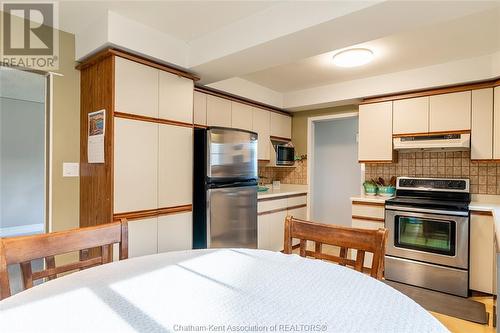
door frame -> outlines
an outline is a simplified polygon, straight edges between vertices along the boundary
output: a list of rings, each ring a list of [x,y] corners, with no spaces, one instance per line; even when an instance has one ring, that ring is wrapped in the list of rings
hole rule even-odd
[[[314,201],[314,193],[312,190],[312,186],[314,179],[314,168],[313,170],[315,155],[314,149],[315,143],[314,139],[315,135],[315,127],[317,123],[322,122],[334,120],[341,120],[341,119],[358,117],[360,112],[356,111],[354,112],[348,112],[321,116],[309,117],[307,127],[307,171],[308,196],[307,211],[307,219],[310,220],[311,218],[311,213],[312,205]],[[362,162],[361,167],[361,174],[360,191],[363,181],[364,183],[365,166]],[[358,141],[358,134],[356,134],[356,141]]]

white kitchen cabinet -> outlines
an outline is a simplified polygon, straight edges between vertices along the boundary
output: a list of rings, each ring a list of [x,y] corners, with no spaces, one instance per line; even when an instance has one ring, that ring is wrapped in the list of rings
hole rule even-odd
[[[352,210],[352,227],[356,228],[372,230],[376,230],[380,228],[384,228],[385,207],[383,202],[378,203],[368,202],[359,202],[353,201],[351,206]],[[373,253],[365,253],[364,267],[371,268],[371,265],[373,257]],[[355,260],[356,256],[356,250],[350,250],[349,253],[351,259]]]
[[[376,161],[391,162],[393,158],[392,131],[392,101],[359,105],[359,121],[358,158],[360,162],[371,161]]]
[[[193,102],[193,121],[195,125],[199,125],[206,126],[207,124],[207,95],[203,93],[196,91],[194,91]]]
[[[253,107],[252,114],[253,120],[252,122],[253,126],[252,130],[258,134],[258,160],[270,160],[270,153],[271,149],[270,140],[270,122],[271,112],[261,109]]]
[[[493,216],[480,214],[471,211],[470,226],[470,275],[469,288],[473,290],[479,291],[491,294],[496,294],[496,287],[495,283],[496,277],[496,266],[495,233]]]
[[[444,132],[451,131],[470,130],[471,126],[471,91],[463,91],[465,92],[460,92],[430,96],[429,105],[429,132]]]
[[[282,114],[275,112],[270,112],[270,135],[278,137],[283,138],[291,139],[291,117],[287,115]]]
[[[494,152],[493,154],[493,158],[496,159],[500,159],[500,86],[494,88],[494,123],[493,148]]]
[[[485,88],[487,89],[472,90],[472,111],[471,134],[471,159],[480,160],[493,158],[493,139],[492,141],[493,133],[493,88]]]
[[[214,126],[231,127],[231,101],[229,100],[218,97],[211,95],[207,95],[207,126]]]
[[[287,210],[260,216],[262,217],[265,216],[265,223],[267,223],[267,239],[268,243],[265,249],[273,251],[279,251],[283,250],[284,246],[284,222],[287,215]]]
[[[295,218],[305,220],[307,220],[307,207],[301,207],[299,208],[288,209],[287,211],[287,214],[294,217]]]
[[[188,250],[192,249],[192,212],[185,212],[181,213],[166,215],[158,217],[158,253],[164,252],[184,250]]]
[[[158,104],[159,70],[142,64],[119,57],[115,57],[115,111],[125,113],[147,116],[157,118],[158,116]]]
[[[193,80],[164,71],[159,71],[159,118],[164,119],[177,121],[192,124],[193,122],[193,93],[194,85]]]
[[[129,221],[128,226],[128,248],[129,258],[152,254],[157,253],[158,248],[157,239],[157,217],[152,218],[137,220]]]
[[[252,131],[253,127],[253,108],[250,106],[245,104],[232,101],[232,128],[243,129],[247,130]]]
[[[429,129],[429,97],[420,97],[416,98],[412,98],[408,99],[396,100],[393,103],[393,134],[404,134],[427,133]]]
[[[353,217],[352,222],[352,227],[354,228],[374,230],[378,230],[380,228],[384,228],[384,222],[370,221],[372,220],[354,219]],[[372,253],[366,252],[365,255],[364,263],[364,267],[372,268],[371,267],[372,265],[373,255]],[[355,260],[356,258],[356,250],[351,249],[350,253],[351,257],[351,259]]]
[[[158,124],[149,122],[140,121],[118,118],[114,118],[114,125],[114,213],[126,212],[151,209],[157,209],[158,203]]]
[[[159,125],[158,174],[158,207],[163,208],[184,205],[192,203],[193,179],[192,181],[193,165],[193,128],[161,124]]]

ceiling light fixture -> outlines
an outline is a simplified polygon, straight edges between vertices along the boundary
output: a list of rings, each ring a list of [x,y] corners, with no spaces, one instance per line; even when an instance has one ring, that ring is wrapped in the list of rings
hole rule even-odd
[[[355,67],[363,65],[368,63],[373,60],[374,56],[373,52],[371,50],[364,48],[352,48],[354,49],[349,49],[336,53],[333,57],[333,62],[336,66],[343,67]]]

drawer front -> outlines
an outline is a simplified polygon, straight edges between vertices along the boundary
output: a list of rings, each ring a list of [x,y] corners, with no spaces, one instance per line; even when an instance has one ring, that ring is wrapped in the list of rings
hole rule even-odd
[[[287,201],[288,207],[293,207],[295,206],[307,204],[307,195],[302,195],[304,196],[296,196],[287,198]]]
[[[358,216],[370,218],[375,218],[384,219],[385,217],[385,207],[383,206],[370,205],[358,204],[353,204],[352,207],[352,215],[354,216]]]
[[[286,198],[284,199],[278,199],[274,200],[262,201],[258,202],[258,210],[257,208],[258,213],[265,212],[278,209],[286,209],[287,207],[287,200]]]

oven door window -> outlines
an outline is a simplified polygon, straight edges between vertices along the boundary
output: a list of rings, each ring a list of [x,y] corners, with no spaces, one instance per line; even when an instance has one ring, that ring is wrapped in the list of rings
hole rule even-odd
[[[456,224],[453,220],[443,220],[404,216],[395,216],[395,246],[398,247],[452,256],[455,256],[455,246]]]

